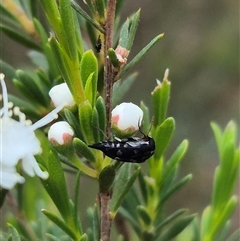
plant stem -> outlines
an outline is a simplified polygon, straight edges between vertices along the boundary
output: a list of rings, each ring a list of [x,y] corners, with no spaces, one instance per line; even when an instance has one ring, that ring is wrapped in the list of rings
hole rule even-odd
[[[110,241],[110,232],[112,221],[110,218],[109,208],[110,194],[109,192],[101,192],[99,193],[100,207],[100,214],[101,218],[100,229],[100,233],[101,241]]]
[[[104,74],[104,81],[105,93],[106,113],[106,119],[107,117],[106,124],[106,134],[109,138],[110,135],[111,123],[111,112],[112,92],[114,80],[114,74],[115,76],[113,69],[110,59],[108,57],[108,49],[112,47],[112,39],[113,39],[112,35],[114,24],[115,12],[116,4],[116,0],[109,0],[108,3],[107,16],[106,23],[104,27],[105,32],[104,47],[104,62],[105,60],[104,67],[105,65]]]
[[[114,73],[112,65],[110,60],[108,57],[108,49],[112,47],[113,37],[112,35],[113,31],[115,15],[116,4],[116,0],[108,0],[107,13],[106,22],[104,26],[105,33],[104,44],[104,83],[105,93],[104,93],[106,108],[106,136],[110,137],[111,123],[111,109],[112,95],[114,79]],[[110,232],[112,221],[110,218],[109,209],[110,191],[106,192],[99,192],[100,208],[100,233],[101,241],[110,241]]]

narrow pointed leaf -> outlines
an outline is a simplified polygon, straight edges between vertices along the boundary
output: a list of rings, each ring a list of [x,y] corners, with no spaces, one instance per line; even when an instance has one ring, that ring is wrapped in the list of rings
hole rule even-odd
[[[156,240],[159,241],[168,241],[175,237],[187,227],[192,221],[196,216],[196,214],[194,214],[183,218],[177,221],[162,235],[161,234],[160,238]]]
[[[19,234],[16,228],[10,224],[8,222],[8,226],[9,230],[8,232],[10,240],[9,238],[9,240],[14,241],[21,241],[20,235]]]
[[[156,143],[159,143],[155,151],[154,158],[157,160],[159,160],[163,154],[169,144],[173,134],[175,127],[175,123],[174,119],[170,117],[171,118],[166,119],[160,126],[158,126],[154,133],[154,139]]]
[[[115,182],[113,195],[110,204],[110,209],[114,215],[116,213],[119,207],[130,189],[134,183],[140,171],[140,167],[137,169],[131,174],[130,170],[131,166],[130,164],[126,164],[122,166],[118,175]]]
[[[165,219],[165,220],[161,222],[158,225],[157,223],[156,230],[156,234],[160,233],[161,230],[167,225],[183,214],[188,210],[186,209],[180,209],[178,210],[166,218]]]
[[[47,170],[49,174],[49,178],[46,180],[42,180],[42,182],[46,190],[56,206],[64,219],[64,220],[69,221],[70,221],[71,217],[71,213],[68,196],[66,183],[65,180],[64,173],[57,155],[57,153],[53,150],[49,152],[49,156],[47,166]]]
[[[147,52],[161,39],[162,39],[164,34],[159,34],[161,35],[156,36],[152,41],[139,52],[127,65],[125,65],[116,78],[117,79],[122,79],[120,78],[126,74],[126,72],[127,72],[140,61]]]
[[[2,24],[0,24],[0,30],[6,34],[9,37],[15,41],[30,49],[33,49],[38,51],[42,51],[41,47],[35,43],[35,42],[23,35],[19,33],[15,30],[8,27]]]
[[[164,181],[170,173],[176,166],[179,163],[186,151],[187,150],[188,142],[187,140],[184,140],[179,146],[168,161],[165,166],[163,175],[162,180]]]
[[[181,188],[189,182],[192,178],[192,174],[190,174],[186,176],[179,181],[170,189],[168,191],[162,198],[161,200],[161,204],[162,204],[166,201],[175,193]]]
[[[140,205],[141,206],[137,206],[137,212],[139,217],[146,226],[147,224],[147,226],[151,224],[151,220],[152,221],[150,216],[148,212],[145,207]]]
[[[78,154],[78,155],[82,155],[83,156],[88,160],[91,162],[96,162],[95,157],[93,153],[90,148],[86,145],[86,143],[81,140],[77,138],[74,138],[73,143],[76,150]]]
[[[99,131],[100,136],[100,140],[103,140],[104,138],[104,137],[103,133],[105,132],[106,124],[106,108],[105,103],[102,97],[100,95],[97,99],[96,103],[96,107],[98,114],[99,124],[98,126],[101,131]]]
[[[53,222],[66,233],[72,238],[73,238],[75,241],[77,237],[76,236],[74,232],[69,226],[53,213],[43,209],[42,212]]]
[[[93,26],[102,33],[104,33],[104,30],[99,23],[98,23],[87,14],[75,1],[71,0],[71,4],[72,6],[77,12],[78,13],[84,18]]]
[[[80,127],[82,131],[84,138],[87,144],[91,144],[94,143],[94,139],[93,134],[94,129],[91,122],[92,118],[92,107],[89,101],[87,100],[80,104],[78,110],[79,108],[79,113]]]

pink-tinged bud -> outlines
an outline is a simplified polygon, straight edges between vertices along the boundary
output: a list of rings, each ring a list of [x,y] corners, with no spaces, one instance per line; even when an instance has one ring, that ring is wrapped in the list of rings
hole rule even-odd
[[[66,83],[62,83],[62,84],[57,85],[52,88],[49,92],[49,95],[52,101],[54,106],[56,107],[61,105],[65,107],[72,107],[75,103],[75,102],[71,93]]]
[[[143,112],[140,107],[132,103],[120,103],[122,104],[116,106],[112,111],[112,120],[111,118],[113,132],[114,132],[116,136],[120,138],[133,136],[138,130],[141,125],[143,117]]]
[[[126,64],[128,55],[129,55],[129,51],[125,48],[119,45],[118,45],[115,51],[115,53],[120,64],[121,65]]]
[[[49,130],[48,134],[48,138],[52,145],[56,147],[61,146],[68,146],[72,144],[74,133],[71,127],[68,123],[64,121],[60,121],[52,125]]]

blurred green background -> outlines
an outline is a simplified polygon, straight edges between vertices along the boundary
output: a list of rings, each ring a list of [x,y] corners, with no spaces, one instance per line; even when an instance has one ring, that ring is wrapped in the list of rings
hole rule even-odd
[[[176,123],[176,131],[167,154],[169,155],[183,139],[188,139],[190,143],[188,152],[184,159],[179,175],[180,177],[188,173],[193,173],[193,179],[169,204],[169,209],[176,209],[180,207],[188,207],[191,212],[202,212],[203,208],[209,203],[211,197],[212,183],[214,170],[218,162],[217,150],[210,126],[212,120],[224,127],[231,118],[236,121],[239,127],[239,18],[239,2],[232,0],[209,1],[185,0],[179,1],[159,0],[137,1],[126,1],[123,9],[122,22],[131,14],[141,8],[141,16],[134,46],[129,56],[129,60],[154,37],[161,33],[166,33],[164,37],[134,69],[139,75],[124,101],[130,101],[138,104],[142,99],[149,107],[151,103],[150,94],[156,84],[155,79],[162,79],[166,68],[170,69],[169,78],[172,84],[170,107],[168,116],[174,116]],[[15,67],[26,69],[30,64],[26,49],[12,41],[1,33],[0,49],[1,58]],[[234,215],[234,230],[239,226],[239,208]],[[93,204],[96,191],[88,196]],[[235,190],[239,194],[239,187]],[[77,1],[82,5],[82,1]],[[89,204],[88,200],[85,205]]]

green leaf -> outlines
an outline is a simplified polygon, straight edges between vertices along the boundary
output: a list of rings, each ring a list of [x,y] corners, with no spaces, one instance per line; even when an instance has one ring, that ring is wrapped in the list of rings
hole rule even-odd
[[[94,95],[92,88],[93,90],[93,85],[92,85],[93,83],[92,78],[93,80],[94,73],[92,73],[88,76],[85,86],[85,93],[86,97],[89,101],[92,106],[94,106],[94,104],[92,104],[96,101],[92,100],[95,98],[95,93]]]
[[[18,43],[19,43],[28,48],[33,49],[38,51],[42,51],[42,48],[37,44],[30,39],[23,35],[19,33],[15,30],[10,28],[9,27],[2,24],[0,24],[0,30],[6,34],[9,37]]]
[[[80,194],[79,190],[80,182],[81,173],[80,170],[77,174],[75,182],[74,191],[74,204],[73,213],[74,223],[76,224],[75,226],[78,230],[79,233],[82,233],[82,229],[81,220],[79,218],[79,192]]]
[[[118,210],[118,214],[119,213],[131,224],[134,229],[136,233],[142,233],[142,228],[138,222],[137,220],[137,216],[134,216],[129,213],[129,211],[124,208],[120,206]]]
[[[145,203],[145,205],[148,201],[148,197],[147,184],[144,178],[143,172],[141,171],[140,170],[138,177],[138,179],[139,183],[142,196]]]
[[[139,217],[145,225],[149,226],[151,224],[151,220],[152,221],[148,211],[144,206],[141,205],[136,207],[137,208],[137,212]]]
[[[49,106],[49,102],[50,98],[44,92],[44,87],[46,87],[39,84],[38,86],[36,79],[38,77],[32,77],[28,74],[25,72],[21,70],[18,70],[16,71],[17,77],[21,83],[25,88],[25,93],[29,94],[25,96],[26,98],[30,97],[32,99],[36,101],[41,105],[47,107]]]
[[[118,71],[120,67],[119,61],[116,54],[114,49],[113,48],[109,48],[108,51],[108,55],[111,62],[116,72],[118,72]]]
[[[105,167],[104,168],[101,172],[99,176],[99,188],[100,192],[104,193],[109,191],[110,187],[111,187],[114,180],[116,174],[113,165],[109,165]]]
[[[54,54],[55,60],[58,66],[59,70],[61,73],[64,79],[68,84],[68,86],[72,93],[73,93],[72,90],[73,87],[71,86],[70,81],[72,76],[71,75],[69,72],[70,67],[68,65],[67,67],[68,60],[67,62],[67,57],[65,51],[64,51],[59,43],[56,38],[51,35],[49,39],[49,43]]]
[[[123,47],[127,49],[129,37],[130,20],[128,17],[127,19],[122,26],[119,37],[120,42],[119,44]],[[130,50],[129,48],[128,50]]]
[[[62,241],[53,235],[48,233],[47,233],[46,232],[46,237],[47,237],[49,241]]]
[[[100,240],[99,234],[100,234],[99,216],[98,212],[99,212],[97,204],[94,204],[93,211],[93,230],[94,240]]]
[[[106,32],[104,30],[99,23],[98,23],[87,14],[75,1],[72,0],[70,1],[72,6],[77,12],[78,13],[87,21],[94,27],[102,33]]]
[[[42,5],[44,9],[44,11],[50,23],[55,30],[56,30],[57,26],[59,23],[60,18],[60,14],[58,8],[57,2],[55,1],[44,0],[40,0],[40,2]]]
[[[199,226],[200,228],[199,219],[197,216],[193,221],[192,224],[192,231],[193,229],[192,234],[193,234],[192,241],[200,241],[200,230]]]
[[[177,218],[183,214],[188,210],[186,209],[180,209],[176,211],[168,217],[163,220],[165,221],[163,221],[158,224],[157,225],[155,229],[156,234],[159,234],[164,227],[169,224]]]
[[[226,241],[226,238],[230,228],[230,221],[226,222],[225,224],[222,228],[220,232],[220,236],[219,234],[214,240],[215,241]]]
[[[1,72],[5,74],[5,76],[11,80],[15,78],[16,78],[16,72],[14,68],[3,60],[1,58],[0,60]]]
[[[157,160],[159,160],[163,154],[169,144],[173,134],[175,127],[175,123],[174,119],[170,117],[171,118],[166,119],[160,126],[158,126],[154,132],[154,138],[155,142],[157,145],[157,147],[154,154],[154,158]]]
[[[166,194],[162,197],[161,201],[161,205],[162,204],[170,198],[168,197],[170,197],[175,193],[181,188],[189,182],[192,178],[192,174],[189,174],[176,183],[172,188],[168,190]]]
[[[201,236],[204,241],[204,239],[205,234],[207,234],[209,229],[211,228],[210,224],[211,214],[211,207],[209,206],[205,208],[202,215],[201,222],[201,227],[200,238]]]
[[[186,140],[184,140],[178,147],[171,157],[167,162],[164,168],[162,179],[163,183],[164,181],[175,167],[176,167],[181,160],[187,149],[188,145],[188,141]]]
[[[91,122],[93,127],[97,128],[96,131],[93,132],[93,134],[95,142],[96,143],[100,142],[103,139],[100,139],[100,135],[101,131],[99,129],[99,118],[97,109],[94,106],[92,113],[92,118]]]
[[[232,214],[234,210],[236,207],[238,201],[236,196],[233,196],[228,202],[224,208],[223,210],[216,210],[216,212],[214,213],[212,213],[213,220],[210,220],[213,222],[209,225],[212,226],[212,227],[209,233],[210,233],[209,235],[210,237],[214,237],[217,233],[219,231],[223,228],[224,224],[225,224]]]
[[[140,103],[140,108],[142,109],[143,113],[143,123],[142,121],[143,130],[144,132],[150,134],[147,132],[150,132],[152,125],[151,121],[150,123],[150,118],[149,109],[144,103],[142,100]]]
[[[61,18],[62,26],[61,26],[63,31],[62,31],[58,33],[58,37],[62,40],[61,44],[63,45],[68,54],[70,58],[73,62],[78,62],[77,39],[76,41],[77,36],[75,31],[78,27],[75,21],[74,20],[72,9],[69,0],[59,0],[59,10]],[[60,34],[61,32],[61,36],[59,36]]]
[[[140,61],[147,52],[161,39],[162,39],[164,34],[159,34],[161,35],[156,36],[152,41],[139,52],[128,64],[123,67],[115,79],[121,79],[126,73],[127,72]]]
[[[56,61],[57,64],[64,80],[67,84],[72,94],[74,99],[77,104],[82,103],[85,99],[85,95],[79,72],[79,63],[78,61],[74,62],[72,61],[66,52],[56,39],[52,35],[49,40],[50,45],[54,54]]]
[[[67,121],[74,130],[75,136],[80,137],[78,138],[83,139],[83,134],[80,128],[80,125],[76,117],[73,112],[66,108],[64,110],[64,114]]]
[[[139,20],[140,16],[141,9],[140,9],[129,19],[127,19],[122,28],[120,34],[120,45],[128,50],[131,50],[135,36]]]
[[[42,182],[46,190],[51,198],[58,209],[64,220],[71,225],[72,223],[71,212],[68,195],[67,188],[63,171],[57,154],[54,150],[49,151],[49,156],[47,166],[47,170],[49,174],[49,178],[46,180],[42,180]]]
[[[44,209],[42,209],[43,214],[44,214],[53,222],[66,233],[72,238],[75,240],[77,239],[77,237],[73,230],[72,230],[70,225],[66,225],[68,224],[64,222],[58,217],[53,213],[48,211]]]
[[[106,23],[105,22],[105,11],[106,7],[105,4],[105,0],[97,0],[99,1],[95,1],[96,10],[97,10],[99,16],[98,21],[99,22],[102,24]]]
[[[8,225],[7,223],[9,229],[8,232],[9,237],[8,240],[15,241],[21,241],[20,235],[19,234],[15,227],[8,223]]]
[[[53,79],[56,79],[59,75],[59,70],[56,62],[54,56],[53,52],[48,41],[48,36],[41,23],[36,19],[34,19],[34,25],[40,37],[41,41],[41,43],[43,51],[48,63],[48,69],[51,70],[50,73]]]
[[[112,198],[110,202],[110,208],[111,212],[115,215],[119,207],[127,194],[134,183],[140,171],[140,167],[138,167],[131,175],[131,164],[129,164],[127,163],[122,166],[115,180],[114,189]]]
[[[171,84],[168,80],[168,75],[169,71],[168,68],[165,72],[164,77],[162,83],[159,81],[157,81],[157,85],[153,91],[152,94],[152,101],[154,117],[154,123],[153,123],[155,127],[161,125],[164,120],[166,119],[168,106],[170,95]]]
[[[219,153],[221,159],[221,153],[222,137],[222,131],[218,125],[216,123],[212,122],[211,123],[211,127],[214,133],[215,138],[217,145],[218,149],[218,153]]]
[[[99,132],[100,136],[100,140],[103,140],[104,138],[104,137],[103,133],[105,132],[106,124],[106,108],[105,103],[102,97],[100,95],[97,99],[96,103],[96,107],[98,114],[99,124],[98,126],[101,131]]]
[[[95,161],[95,156],[91,150],[86,144],[86,143],[81,140],[77,138],[74,138],[73,143],[75,148],[78,155],[80,155],[84,156],[87,160],[91,162],[95,162],[96,160]]]
[[[92,50],[88,50],[83,54],[80,67],[80,72],[83,85],[84,86],[86,85],[87,79],[88,79],[90,74],[94,73],[95,75],[94,79],[92,80],[95,82],[97,81],[97,77],[96,75],[98,72],[98,65],[97,60]],[[97,83],[93,84],[96,85],[96,84]],[[96,92],[96,89],[95,90]]]
[[[168,241],[175,237],[187,227],[192,221],[196,216],[196,214],[194,214],[182,218],[174,223],[164,234],[159,237],[156,241]]]
[[[84,139],[87,144],[94,143],[93,131],[93,127],[91,122],[92,118],[92,107],[89,101],[87,100],[80,104],[78,110],[79,108],[79,115],[80,127],[84,137]]]

